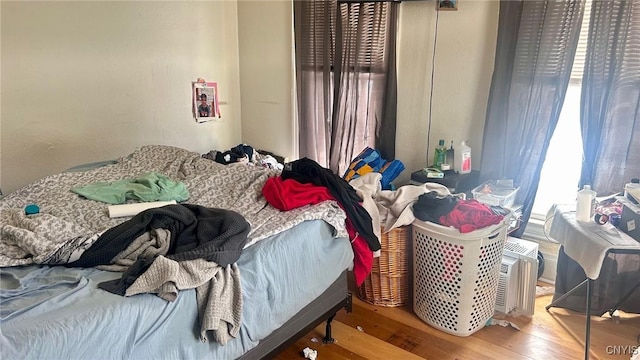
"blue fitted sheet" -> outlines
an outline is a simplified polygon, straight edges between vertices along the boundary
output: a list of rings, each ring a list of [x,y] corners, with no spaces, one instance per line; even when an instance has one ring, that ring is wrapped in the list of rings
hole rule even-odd
[[[244,250],[238,262],[240,268],[244,305],[240,335],[223,346],[215,342],[203,343],[198,340],[198,326],[195,290],[182,291],[175,302],[168,302],[150,294],[123,297],[98,289],[98,283],[116,278],[121,274],[91,269],[39,266],[14,267],[0,269],[0,358],[9,360],[18,359],[234,359],[257,345],[260,340],[279,327],[320,294],[352,264],[353,254],[348,239],[331,237],[333,230],[325,221],[316,220],[304,222],[285,232],[266,239]]]

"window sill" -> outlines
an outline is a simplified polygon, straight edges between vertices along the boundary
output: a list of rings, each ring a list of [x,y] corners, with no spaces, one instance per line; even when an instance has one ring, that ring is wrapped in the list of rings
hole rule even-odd
[[[523,238],[534,240],[539,243],[545,242],[557,244],[559,243],[555,240],[548,237],[545,231],[544,227],[547,220],[545,215],[539,214],[531,214],[530,218],[523,234]]]

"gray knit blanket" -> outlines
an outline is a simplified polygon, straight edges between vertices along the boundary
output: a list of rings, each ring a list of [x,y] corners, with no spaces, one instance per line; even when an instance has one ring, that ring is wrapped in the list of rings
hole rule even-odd
[[[91,246],[100,234],[130,218],[108,218],[107,204],[86,199],[72,192],[71,188],[83,186],[99,182],[112,182],[133,178],[152,171],[185,183],[191,195],[186,203],[208,207],[233,210],[243,215],[251,227],[246,246],[286,230],[306,220],[322,219],[334,227],[336,237],[346,236],[344,213],[335,202],[331,201],[283,212],[269,205],[262,195],[261,190],[267,178],[279,175],[279,171],[239,164],[223,165],[202,157],[197,153],[170,146],[151,145],[138,148],[132,154],[118,159],[117,163],[84,172],[66,172],[46,177],[0,199],[0,267],[34,264],[59,264],[71,262],[81,256],[83,250]],[[25,215],[24,208],[31,203],[39,206],[41,213],[34,215]]]

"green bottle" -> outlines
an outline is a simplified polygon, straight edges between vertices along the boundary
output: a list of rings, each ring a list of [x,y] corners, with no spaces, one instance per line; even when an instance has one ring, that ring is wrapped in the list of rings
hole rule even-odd
[[[440,139],[439,142],[438,147],[435,148],[434,161],[434,162],[433,166],[436,168],[441,169],[441,165],[446,162],[445,161],[446,157],[446,152],[447,150],[444,144],[446,144],[445,143],[444,139]]]

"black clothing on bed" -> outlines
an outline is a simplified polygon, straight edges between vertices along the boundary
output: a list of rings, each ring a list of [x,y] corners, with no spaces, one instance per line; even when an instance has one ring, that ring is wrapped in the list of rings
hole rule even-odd
[[[381,249],[380,242],[373,230],[371,217],[361,204],[362,199],[357,194],[354,188],[348,184],[348,182],[332,172],[328,169],[321,166],[316,162],[306,157],[287,164],[281,174],[281,179],[293,179],[301,183],[312,183],[318,186],[326,187],[333,196],[342,206],[348,217],[351,221],[356,231],[364,238],[368,245],[370,250],[376,251]]]
[[[441,197],[435,192],[428,192],[419,196],[417,201],[413,207],[414,216],[419,220],[432,222],[440,225],[440,217],[448,215],[455,207],[458,201],[458,197],[449,195]]]
[[[167,254],[167,258],[178,261],[195,259],[200,258],[215,262],[222,267],[237,261],[246,242],[250,226],[243,216],[233,211],[222,209],[207,208],[199,205],[179,204],[154,208],[143,211],[127,221],[104,232],[92,246],[85,251],[77,261],[67,264],[68,267],[90,267],[110,264],[117,255],[128,247],[130,243],[144,233],[154,229],[168,229],[171,235],[170,246]]]

